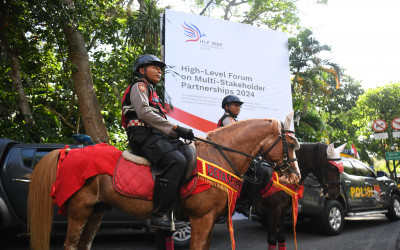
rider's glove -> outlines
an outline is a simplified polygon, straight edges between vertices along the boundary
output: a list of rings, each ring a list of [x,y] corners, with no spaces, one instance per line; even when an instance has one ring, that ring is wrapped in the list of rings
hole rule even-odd
[[[172,129],[169,133],[168,136],[173,139],[178,139],[179,137],[176,131]]]
[[[178,135],[180,137],[184,139],[191,140],[195,139],[194,138],[194,135],[192,130],[187,128],[181,127],[178,125],[177,124],[177,129],[176,127],[175,131]]]

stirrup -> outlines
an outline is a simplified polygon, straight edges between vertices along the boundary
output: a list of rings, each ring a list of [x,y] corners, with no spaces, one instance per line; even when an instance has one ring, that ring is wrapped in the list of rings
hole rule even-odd
[[[187,223],[183,221],[171,221],[167,215],[166,213],[164,214],[153,214],[150,220],[150,227],[161,230],[174,231],[177,229],[180,229],[185,227]]]

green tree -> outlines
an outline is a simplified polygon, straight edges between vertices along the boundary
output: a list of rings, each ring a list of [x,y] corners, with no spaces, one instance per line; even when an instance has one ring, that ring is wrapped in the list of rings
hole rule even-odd
[[[27,91],[29,98],[28,102],[33,111],[33,116],[37,124],[34,129],[37,138],[27,135],[23,141],[29,141],[29,137],[34,141],[45,141],[50,138],[59,138],[63,135],[67,136],[73,133],[89,133],[95,141],[108,141],[108,137],[99,105],[97,101],[96,87],[92,82],[91,63],[89,57],[90,50],[97,50],[102,46],[107,46],[107,41],[98,42],[106,38],[105,34],[111,37],[109,27],[114,21],[113,16],[119,13],[120,7],[117,1],[110,2],[100,1],[78,1],[74,2],[67,0],[62,2],[58,1],[6,1],[8,9],[20,9],[24,11],[13,11],[11,15],[7,15],[7,23],[12,25],[5,26],[7,35],[12,36],[16,53],[23,59],[21,66],[23,90]],[[7,120],[14,123],[16,119],[11,117],[21,112],[10,112]],[[6,66],[11,68],[12,64],[9,55],[4,62]],[[81,116],[84,124],[84,129],[80,126]],[[19,126],[19,130],[23,130],[23,126]],[[50,124],[53,120],[57,124]],[[4,81],[9,82],[5,76]],[[79,110],[75,107],[79,104]],[[66,130],[63,124],[67,126]]]
[[[289,38],[290,64],[290,69],[293,76],[292,81],[292,92],[294,109],[300,119],[299,124],[295,124],[296,134],[300,140],[315,142],[335,142],[342,143],[350,141],[355,141],[356,136],[355,131],[349,120],[348,112],[355,106],[355,102],[363,91],[360,84],[351,77],[344,74],[344,70],[337,64],[328,59],[322,57],[322,52],[330,52],[331,48],[327,45],[321,45],[310,29],[304,29],[295,37]]]
[[[20,55],[18,45],[26,44],[26,38],[23,34],[19,39],[12,33],[19,33],[19,26],[14,18],[11,21],[9,17],[14,15],[21,16],[24,12],[22,4],[11,4],[3,0],[0,3],[0,39],[2,47],[9,60],[9,67],[11,68],[5,70],[6,75],[9,76],[10,80],[3,83],[7,85],[11,82],[14,90],[18,93],[18,104],[28,130],[32,132],[34,124],[34,119],[28,102],[28,98],[24,89],[21,74],[21,65],[19,57]],[[14,39],[18,39],[19,44],[13,43]]]
[[[400,116],[400,83],[391,83],[384,86],[367,90],[366,93],[360,96],[356,103],[356,107],[351,111],[354,118],[352,125],[358,128],[357,134],[365,138],[361,143],[363,148],[364,148],[374,155],[379,159],[385,159],[385,152],[391,151],[390,147],[391,145],[390,138],[386,139],[379,139],[377,140],[373,139],[373,134],[375,133],[372,128],[372,122],[380,118],[390,124],[393,119]],[[391,163],[387,161],[386,166],[392,177],[394,176],[393,168],[390,167]],[[399,138],[395,138],[392,142],[396,142],[399,146],[400,142]]]
[[[329,78],[335,78],[337,76],[327,73],[326,65],[338,66],[326,60],[319,58],[319,54],[324,51],[330,51],[330,47],[326,45],[321,45],[318,40],[314,38],[312,31],[308,29],[303,29],[297,36],[289,38],[289,51],[290,71],[293,76],[291,82],[293,105],[294,110],[301,121],[296,128],[296,133],[299,138],[303,140],[313,142],[320,141],[325,138],[326,124],[318,108],[318,100],[330,91],[331,86],[327,83]]]
[[[209,6],[210,3],[215,3],[217,6],[216,10],[212,10],[212,12],[221,13],[219,17],[225,20],[230,20],[257,26],[265,26],[273,30],[290,31],[297,27],[299,23],[299,19],[297,15],[297,8],[295,4],[296,0],[253,0],[249,1],[243,0],[221,0],[209,1],[204,5],[204,0],[196,0],[197,6],[204,6],[204,9],[200,12],[201,16]]]

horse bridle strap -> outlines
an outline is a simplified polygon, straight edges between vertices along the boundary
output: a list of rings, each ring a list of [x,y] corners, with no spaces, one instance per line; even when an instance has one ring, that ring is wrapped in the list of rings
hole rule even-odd
[[[291,162],[297,161],[297,158],[295,158],[289,159],[288,149],[285,134],[288,133],[294,134],[294,131],[282,129],[281,132],[281,134],[269,148],[264,152],[263,153],[263,157],[265,160],[266,155],[273,149],[280,140],[282,140],[283,146],[283,160],[284,160],[282,164],[278,165],[274,163],[273,164],[273,169],[277,169],[282,172],[289,168]]]
[[[220,153],[228,163],[236,175],[240,177],[241,178],[243,177],[236,168],[226,155],[223,153],[222,149],[225,150],[233,152],[238,153],[251,158],[256,159],[256,157],[249,155],[240,151],[239,151],[214,143],[208,136],[206,141],[200,138],[196,137],[193,138],[196,140],[197,140],[213,145]]]
[[[217,148],[219,148],[223,150],[234,152],[240,154],[241,154],[250,158],[254,159],[258,159],[257,157],[253,156],[237,150],[227,147],[221,145],[213,142],[208,136],[207,139],[208,140],[201,139],[203,138],[195,137],[194,138],[195,142],[196,140],[201,141],[208,144],[212,145]]]

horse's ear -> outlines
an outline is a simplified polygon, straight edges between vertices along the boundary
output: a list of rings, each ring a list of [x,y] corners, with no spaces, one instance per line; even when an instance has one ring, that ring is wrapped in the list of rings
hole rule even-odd
[[[348,143],[344,143],[344,144],[340,146],[335,150],[339,150],[337,151],[342,152],[347,144]]]
[[[342,152],[347,144],[348,143],[345,143],[337,148],[334,148],[334,144],[333,143],[329,145],[327,149],[327,157],[330,158],[335,158],[340,157],[340,152]]]
[[[334,143],[331,143],[327,148],[327,158],[334,158],[335,156],[335,152]]]
[[[284,123],[284,129],[290,129],[291,124],[293,119],[294,113],[294,111],[291,111],[286,117]]]

